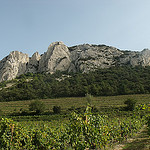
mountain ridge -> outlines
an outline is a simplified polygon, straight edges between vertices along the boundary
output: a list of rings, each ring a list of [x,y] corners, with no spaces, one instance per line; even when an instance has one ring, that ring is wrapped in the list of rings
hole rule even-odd
[[[140,52],[134,51],[128,51],[120,50],[114,47],[105,45],[99,45],[85,44],[68,47],[62,42],[54,42],[49,45],[48,49],[45,53],[41,55],[37,52],[35,52],[30,58],[28,55],[21,52],[15,51],[12,52],[7,56],[0,61],[0,82],[7,80],[11,80],[22,74],[29,73],[27,72],[34,73],[40,73],[44,72],[49,73],[53,73],[57,71],[57,70],[61,71],[74,72],[81,72],[86,73],[90,71],[92,71],[99,68],[108,68],[114,66],[130,65],[134,67],[139,65],[144,66],[150,66],[150,50],[148,49],[144,49],[144,50]]]

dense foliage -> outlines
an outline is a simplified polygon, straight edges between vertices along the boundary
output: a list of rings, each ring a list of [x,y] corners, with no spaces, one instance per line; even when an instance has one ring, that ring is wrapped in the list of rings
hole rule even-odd
[[[147,118],[148,130],[148,134],[150,138],[150,114]]]
[[[31,102],[29,105],[29,110],[31,111],[35,111],[36,114],[39,114],[45,111],[45,104],[41,101],[36,100],[36,101]]]
[[[128,110],[133,111],[135,107],[136,101],[132,99],[128,99],[123,103],[127,105],[126,108]]]
[[[36,125],[32,128],[26,125],[22,126],[22,125],[18,123],[6,118],[2,118],[0,122],[0,149],[36,149],[41,150],[60,149],[62,150],[71,148],[79,150],[86,149],[98,149],[105,148],[108,144],[112,144],[114,142],[120,142],[128,137],[132,136],[136,132],[146,123],[146,116],[141,114],[148,112],[148,106],[146,104],[137,106],[135,111],[134,111],[132,116],[128,117],[118,118],[111,119],[106,116],[100,115],[93,115],[91,112],[91,108],[89,105],[86,109],[85,113],[83,114],[72,113],[69,123],[65,125],[62,125],[58,128],[54,129],[50,128],[44,124],[40,128],[36,128]]]
[[[16,79],[12,81],[12,86],[8,88],[4,87],[11,81],[4,82],[0,84],[1,89],[0,92],[0,101],[7,101],[37,99],[61,97],[74,97],[85,96],[86,93],[89,93],[95,96],[121,95],[134,94],[145,94],[150,93],[150,67],[143,67],[139,66],[135,67],[125,66],[123,67],[114,67],[106,69],[100,69],[96,71],[87,73],[72,73],[68,74],[57,71],[55,74],[35,74],[29,73],[25,75],[22,75]]]
[[[54,114],[59,114],[61,111],[61,107],[59,106],[54,106],[53,109]]]

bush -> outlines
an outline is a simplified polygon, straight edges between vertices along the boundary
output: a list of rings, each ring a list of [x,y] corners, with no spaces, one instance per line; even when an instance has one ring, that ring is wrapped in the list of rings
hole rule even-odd
[[[32,102],[29,104],[29,109],[30,111],[34,111],[37,113],[35,114],[40,114],[45,111],[45,104],[41,101],[37,100]]]
[[[92,105],[92,101],[93,97],[92,95],[87,93],[86,96],[87,103],[90,105]]]
[[[59,106],[54,106],[53,109],[54,114],[59,114],[61,111],[61,107]]]
[[[91,112],[92,110],[92,113],[96,113],[100,111],[98,109],[95,105],[90,108],[92,108]]]
[[[70,112],[75,111],[75,106],[70,106],[72,107],[68,108],[69,113]]]
[[[133,111],[135,107],[136,102],[137,101],[132,99],[128,99],[123,103],[127,105],[126,107],[126,111],[127,110]]]
[[[0,116],[4,115],[3,114],[2,110],[0,110]]]

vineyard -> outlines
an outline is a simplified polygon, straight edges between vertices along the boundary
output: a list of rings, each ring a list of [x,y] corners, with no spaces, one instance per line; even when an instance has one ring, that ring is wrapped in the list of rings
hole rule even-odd
[[[85,111],[83,114],[81,113],[72,112],[67,123],[61,125],[55,128],[51,128],[48,124],[44,123],[39,125],[27,125],[22,123],[16,122],[10,119],[6,118],[2,118],[0,122],[0,144],[1,142],[0,149],[23,149],[52,150],[50,149],[56,150],[74,149],[78,150],[91,149],[100,149],[105,148],[109,145],[111,145],[114,143],[121,142],[131,136],[135,134],[144,124],[148,124],[148,131],[150,131],[150,122],[149,124],[150,117],[149,113],[150,109],[148,105],[144,104],[139,104],[141,105],[136,106],[134,110],[130,116],[123,117],[117,118],[110,118],[106,115],[94,114],[92,112],[92,107],[89,105],[87,106]]]

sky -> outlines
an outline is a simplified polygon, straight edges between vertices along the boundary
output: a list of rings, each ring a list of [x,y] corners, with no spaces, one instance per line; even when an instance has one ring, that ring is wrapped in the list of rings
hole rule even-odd
[[[150,48],[150,0],[0,0],[0,60],[6,56],[12,51],[16,50],[21,52],[26,53],[30,56],[37,51],[41,54],[47,51],[48,47],[52,42],[59,41],[63,41],[65,45],[70,46],[87,43],[92,44],[103,44],[121,49],[122,50],[129,50],[140,51],[146,48]]]

